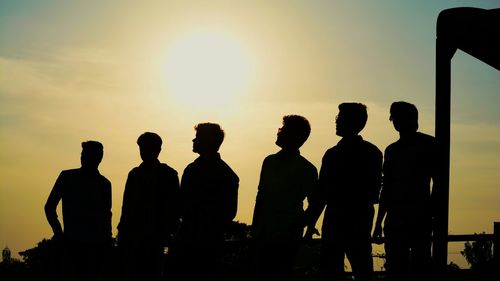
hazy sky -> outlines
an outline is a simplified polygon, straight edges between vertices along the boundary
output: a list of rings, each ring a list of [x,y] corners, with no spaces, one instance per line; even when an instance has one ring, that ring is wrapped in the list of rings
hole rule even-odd
[[[388,119],[390,102],[402,100],[416,104],[420,112],[420,130],[434,135],[435,53],[435,26],[438,13],[443,9],[461,6],[492,8],[500,6],[497,1],[126,1],[14,1],[0,0],[0,203],[0,247],[7,245],[15,252],[31,248],[39,241],[52,235],[43,211],[43,205],[60,170],[78,168],[82,140],[99,140],[104,144],[105,154],[100,170],[113,184],[113,229],[115,234],[120,214],[124,184],[128,171],[141,163],[135,139],[144,131],[154,131],[165,140],[160,160],[169,164],[182,175],[183,168],[197,157],[191,150],[194,124],[208,121],[220,123],[227,134],[220,153],[240,177],[238,220],[251,223],[260,166],[265,156],[279,151],[274,142],[283,114],[301,114],[308,118],[312,126],[312,135],[301,151],[319,169],[323,152],[338,142],[333,129],[338,104],[345,101],[359,101],[368,105],[369,121],[362,135],[383,150],[398,137]],[[452,115],[450,233],[460,234],[485,232],[492,233],[494,220],[500,221],[500,181],[497,175],[500,159],[500,79],[498,71],[459,51],[454,58],[452,66]]]

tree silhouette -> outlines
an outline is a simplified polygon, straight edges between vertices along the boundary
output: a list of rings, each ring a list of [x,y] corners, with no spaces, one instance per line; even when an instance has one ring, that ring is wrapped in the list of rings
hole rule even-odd
[[[486,270],[493,267],[493,242],[485,238],[480,237],[476,240],[471,243],[469,241],[464,244],[465,248],[461,253],[465,258],[470,265],[472,270]]]
[[[34,247],[18,253],[22,257],[25,267],[27,276],[35,277],[39,280],[49,280],[53,279],[56,274],[57,266],[59,265],[58,254],[58,241],[50,239],[43,239]]]
[[[485,237],[483,231],[482,235],[474,234],[478,237],[473,243],[467,242],[464,244],[465,248],[461,253],[465,258],[471,267],[471,272],[474,276],[474,280],[498,280],[495,276],[495,268],[493,258],[493,241]]]

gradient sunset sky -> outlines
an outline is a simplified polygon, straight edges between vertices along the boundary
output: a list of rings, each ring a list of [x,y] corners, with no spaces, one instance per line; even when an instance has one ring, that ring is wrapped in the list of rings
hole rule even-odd
[[[220,154],[240,177],[238,221],[251,223],[260,167],[265,156],[279,151],[274,142],[283,114],[299,114],[309,118],[313,132],[301,151],[319,170],[323,153],[340,140],[334,133],[334,120],[339,103],[347,101],[363,102],[368,106],[369,120],[362,135],[382,150],[399,137],[388,120],[391,102],[401,100],[413,103],[420,109],[420,131],[434,135],[435,33],[437,14],[444,9],[462,6],[493,8],[500,6],[498,1],[210,1],[47,1],[0,1],[0,247],[9,246],[15,253],[32,247],[43,238],[50,238],[52,234],[43,211],[43,206],[58,174],[65,169],[78,168],[82,141],[97,140],[103,142],[105,153],[100,170],[113,184],[113,230],[115,236],[127,172],[141,163],[136,140],[145,131],[157,132],[165,141],[159,158],[180,172],[197,156],[191,150],[195,124],[208,121],[220,123],[227,135]],[[449,232],[454,234],[493,233],[493,221],[500,221],[500,112],[500,72],[458,50],[452,62],[452,104],[450,222]]]

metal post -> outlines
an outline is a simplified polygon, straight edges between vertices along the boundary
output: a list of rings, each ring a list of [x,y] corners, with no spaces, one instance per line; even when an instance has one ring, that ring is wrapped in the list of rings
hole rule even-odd
[[[455,53],[456,49],[443,38],[439,38],[439,26],[438,28],[438,36],[436,40],[436,105],[435,128],[436,142],[438,151],[437,160],[437,172],[433,188],[433,196],[436,203],[434,216],[435,222],[433,232],[434,239],[433,244],[433,250],[434,270],[438,278],[444,275],[447,263],[448,241],[447,242],[448,229],[449,189],[450,165],[450,144],[451,100],[451,59]]]
[[[493,255],[495,272],[493,273],[495,274],[497,279],[494,280],[499,280],[500,274],[500,222],[494,222],[494,228],[493,249]]]

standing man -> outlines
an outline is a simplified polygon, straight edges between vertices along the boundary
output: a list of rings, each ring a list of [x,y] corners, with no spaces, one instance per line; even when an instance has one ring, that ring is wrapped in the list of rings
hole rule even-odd
[[[193,152],[198,153],[199,157],[193,162],[188,165],[184,171],[181,182],[181,215],[182,221],[178,241],[179,277],[183,280],[221,280],[222,252],[225,240],[224,235],[226,228],[232,221],[236,215],[237,211],[238,192],[239,178],[226,162],[222,160],[218,151],[224,139],[224,132],[218,124],[210,123],[202,123],[195,126],[196,136],[193,140]]]
[[[431,181],[435,177],[436,149],[434,137],[418,132],[418,110],[414,105],[406,102],[394,102],[390,109],[390,119],[400,136],[399,140],[388,146],[385,152],[383,187],[380,196],[380,204],[373,236],[376,240],[382,236],[382,223],[385,217],[384,233],[385,235],[386,267],[391,280],[407,280],[414,275],[418,280],[429,280],[431,262],[432,204],[431,195]]]
[[[314,227],[317,219],[326,205],[326,209],[323,222],[321,254],[321,270],[326,280],[344,280],[344,256],[348,257],[356,281],[368,281],[372,279],[373,268],[371,240],[371,229],[373,224],[374,208],[380,190],[382,162],[382,153],[376,146],[365,140],[359,135],[367,122],[367,113],[366,106],[360,103],[341,103],[339,107],[339,113],[336,118],[336,134],[342,138],[337,145],[328,150],[323,157],[319,178],[321,200],[312,202],[309,225],[306,234],[308,238],[316,231]]]
[[[267,156],[262,165],[252,225],[252,234],[255,244],[258,280],[292,280],[293,268],[305,225],[305,213],[303,207],[304,200],[316,193],[318,177],[317,168],[301,155],[299,149],[309,137],[311,129],[307,119],[297,115],[283,116],[283,126],[278,130],[276,143],[281,149],[278,153]]]
[[[98,167],[103,157],[103,145],[96,141],[87,141],[82,143],[81,162],[81,168],[62,171],[53,187],[45,206],[46,217],[54,233],[54,239],[62,243],[62,270],[60,278],[64,280],[105,280],[106,258],[111,245],[111,183],[99,173]],[[59,221],[56,210],[60,201],[62,201],[62,211],[64,230]]]
[[[156,133],[146,132],[138,138],[137,143],[139,147],[142,163],[129,172],[124,192],[121,218],[118,227],[118,240],[122,261],[122,277],[126,280],[160,280],[162,275],[164,247],[168,246],[171,238],[177,226],[178,220],[179,182],[177,172],[166,164],[159,162],[158,157],[161,150],[162,140]]]

